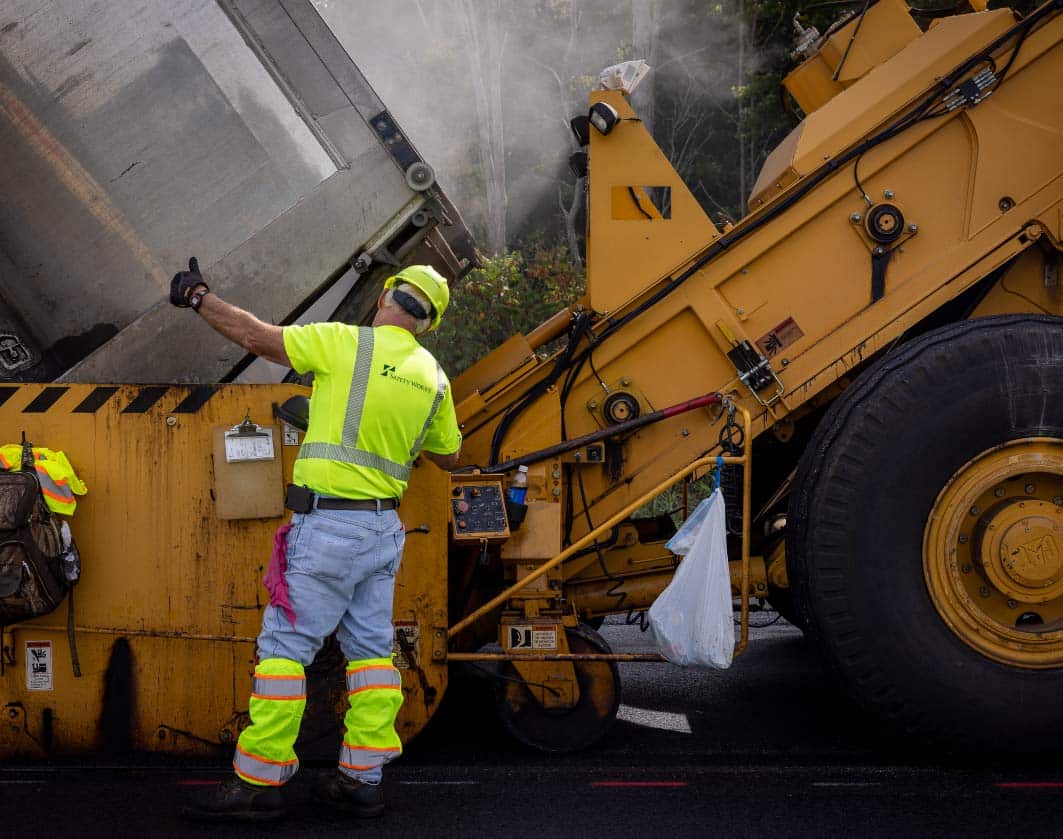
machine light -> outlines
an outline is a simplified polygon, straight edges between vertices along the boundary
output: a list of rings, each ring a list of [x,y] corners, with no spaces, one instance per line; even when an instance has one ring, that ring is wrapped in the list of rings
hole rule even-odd
[[[584,148],[589,142],[589,118],[583,114],[570,120],[570,126],[579,146]]]
[[[613,129],[619,121],[619,115],[616,109],[604,102],[596,102],[590,109],[588,116],[590,123],[603,135],[608,135]]]
[[[578,179],[586,177],[588,173],[588,154],[584,151],[580,151],[572,154],[568,160],[568,164],[575,177]]]

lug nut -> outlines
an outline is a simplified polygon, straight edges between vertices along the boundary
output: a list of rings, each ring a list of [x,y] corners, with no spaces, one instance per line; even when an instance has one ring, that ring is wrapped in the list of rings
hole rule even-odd
[[[999,498],[1004,496],[1005,492],[1004,487],[999,487],[994,490],[994,495]]]
[[[967,574],[971,572],[972,568],[973,567],[969,564],[964,564],[961,568],[962,573]]]
[[[1007,603],[1008,608],[1012,608],[1013,609],[1017,607],[1017,602],[1013,599],[1008,598]]]
[[[1035,491],[1035,484],[1029,483],[1025,485],[1024,489],[1026,493],[1032,495]]]
[[[966,535],[960,535],[958,540],[960,544],[964,544],[968,543],[969,539],[970,538]]]
[[[980,597],[987,598],[990,596],[990,591],[986,586],[982,586],[979,590]]]
[[[972,506],[970,509],[970,515],[975,516],[979,515],[981,509],[977,506]]]

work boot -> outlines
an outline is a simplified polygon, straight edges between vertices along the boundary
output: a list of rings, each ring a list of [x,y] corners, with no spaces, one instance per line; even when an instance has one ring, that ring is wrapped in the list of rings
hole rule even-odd
[[[286,813],[281,791],[275,787],[250,784],[235,774],[215,788],[205,793],[182,811],[183,816],[197,820],[271,821],[282,818]]]
[[[383,788],[380,784],[371,784],[352,778],[338,771],[322,778],[315,788],[314,798],[339,810],[363,818],[369,818],[381,815],[384,810]]]

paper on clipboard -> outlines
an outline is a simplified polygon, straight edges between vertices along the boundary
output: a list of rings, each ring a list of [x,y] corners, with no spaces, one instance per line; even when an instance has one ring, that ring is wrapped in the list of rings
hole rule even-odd
[[[275,453],[272,429],[260,427],[246,418],[245,421],[225,432],[224,439],[226,463],[252,461],[271,460],[275,459]]]

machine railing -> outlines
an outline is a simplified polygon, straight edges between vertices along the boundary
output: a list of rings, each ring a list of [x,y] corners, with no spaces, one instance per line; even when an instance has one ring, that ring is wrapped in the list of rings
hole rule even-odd
[[[718,455],[707,455],[690,463],[652,488],[564,550],[454,624],[447,632],[448,639],[452,639],[478,620],[504,603],[533,582],[568,560],[670,487],[698,471],[714,468],[718,462]],[[750,413],[739,406],[736,411],[741,414],[744,433],[742,455],[726,455],[722,457],[723,464],[743,466],[743,508],[741,546],[740,636],[735,648],[736,658],[748,645],[750,564],[749,542],[751,523],[751,447],[753,438]],[[522,653],[518,654],[469,652],[447,652],[448,661],[493,661],[516,660],[555,661],[665,661],[663,657],[655,653]]]

